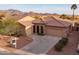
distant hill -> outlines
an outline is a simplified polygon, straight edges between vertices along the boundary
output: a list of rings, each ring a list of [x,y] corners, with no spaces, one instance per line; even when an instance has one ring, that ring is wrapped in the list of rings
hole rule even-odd
[[[30,12],[26,13],[26,15],[30,16],[34,16],[41,15],[39,16],[49,15],[54,16],[52,15],[59,16],[58,14],[54,13],[55,14],[45,13],[39,13],[33,12]]]
[[[32,12],[26,12],[28,11],[24,12],[17,10],[11,9],[7,9],[9,10],[0,10],[0,19],[6,17],[12,17],[17,19],[18,20],[26,16],[53,16],[60,17],[61,15],[54,13],[55,14],[45,13],[40,13],[34,12],[30,11]],[[66,19],[73,17],[70,15],[66,15],[68,16],[64,18],[68,18]],[[77,17],[75,18],[79,20],[79,16],[78,15],[74,17]]]
[[[0,10],[0,16],[4,15],[4,17],[13,17],[17,19],[22,19],[20,18],[24,17],[25,13],[21,11],[12,9],[7,9],[9,10]]]

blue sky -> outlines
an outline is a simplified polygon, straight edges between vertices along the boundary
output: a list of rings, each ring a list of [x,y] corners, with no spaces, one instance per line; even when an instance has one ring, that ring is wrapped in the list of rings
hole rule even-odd
[[[52,13],[65,14],[72,14],[72,10],[70,9],[71,5],[72,4],[0,4],[0,10],[14,9],[26,12],[30,12],[30,11],[42,13]],[[75,14],[78,15],[79,15],[79,9],[79,5],[76,6],[78,7],[75,11]]]

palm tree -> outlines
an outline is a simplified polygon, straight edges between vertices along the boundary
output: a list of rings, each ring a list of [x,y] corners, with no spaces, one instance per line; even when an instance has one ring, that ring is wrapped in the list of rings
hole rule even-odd
[[[78,5],[74,4],[71,6],[71,10],[73,10],[73,21],[74,19],[74,12],[77,8],[77,6]]]

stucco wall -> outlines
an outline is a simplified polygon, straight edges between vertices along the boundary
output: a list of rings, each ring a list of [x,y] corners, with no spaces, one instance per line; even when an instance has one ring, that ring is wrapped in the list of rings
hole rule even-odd
[[[26,34],[28,37],[31,37],[33,32],[33,26],[31,25],[30,27],[29,25],[27,29],[27,27],[25,28]]]
[[[60,36],[61,37],[66,36],[67,32],[68,34],[69,28],[65,28],[57,27],[50,26],[46,26],[46,33],[47,35]]]

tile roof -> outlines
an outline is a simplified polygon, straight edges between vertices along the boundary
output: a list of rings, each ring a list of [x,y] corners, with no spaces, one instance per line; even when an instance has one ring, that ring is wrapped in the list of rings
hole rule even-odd
[[[47,25],[53,26],[66,27],[70,26],[72,24],[70,22],[58,19],[54,17],[50,17],[50,19],[47,23]]]
[[[32,21],[36,19],[30,16],[27,16],[23,18],[18,21],[19,23],[27,27],[27,26],[32,25]]]
[[[34,25],[31,23],[38,23],[47,25],[52,26],[63,27],[67,27],[71,25],[73,23],[70,21],[63,20],[57,17],[51,16],[46,16],[36,19],[32,17],[28,16],[27,16],[22,19],[18,21],[23,25],[26,26]]]
[[[67,27],[73,23],[71,22],[62,20],[56,17],[50,16],[46,16],[48,17],[43,17],[42,20],[34,20],[33,23],[43,23],[50,26],[54,26],[63,27]]]

